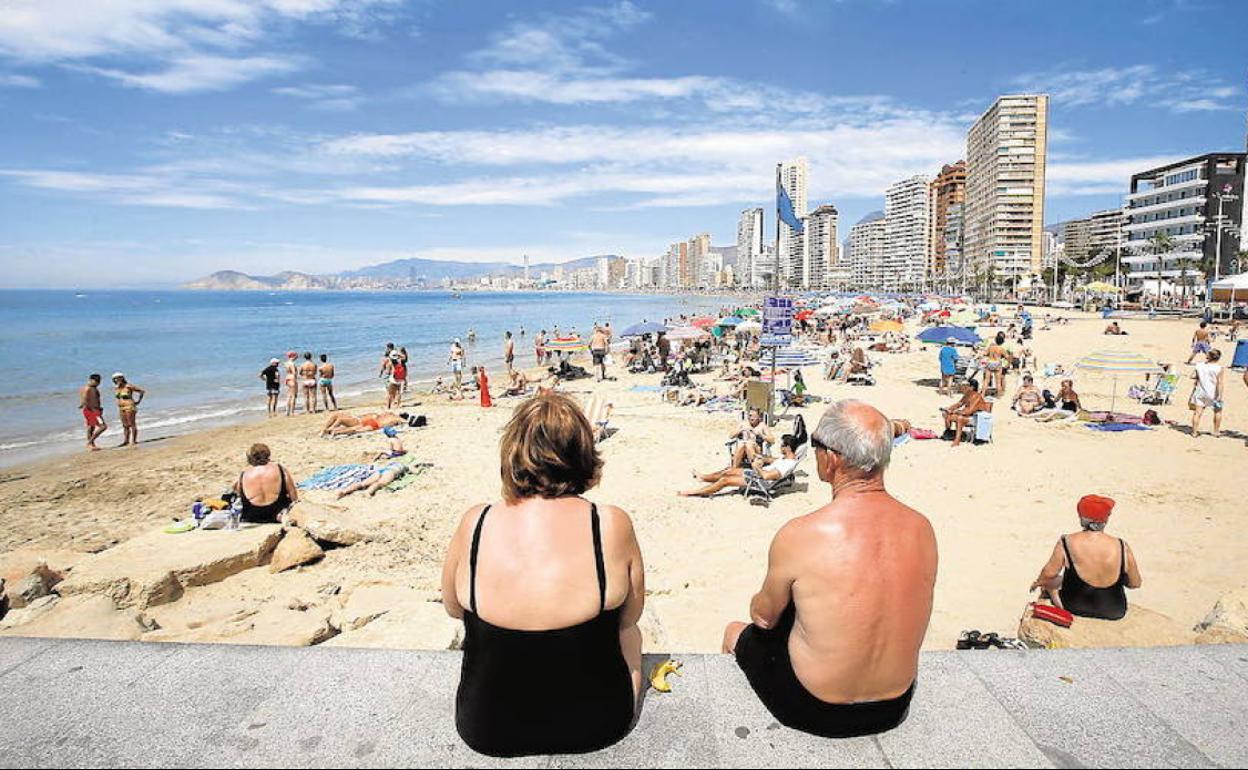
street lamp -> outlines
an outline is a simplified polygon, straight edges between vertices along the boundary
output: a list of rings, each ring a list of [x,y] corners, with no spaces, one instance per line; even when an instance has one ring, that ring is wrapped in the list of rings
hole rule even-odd
[[[1221,246],[1223,230],[1227,229],[1223,213],[1223,205],[1225,201],[1233,201],[1238,200],[1238,196],[1230,193],[1231,188],[1231,184],[1226,184],[1220,193],[1213,194],[1218,200],[1218,214],[1216,220],[1217,237],[1215,250],[1214,271],[1214,281],[1216,282],[1220,277],[1220,262],[1222,250]]]

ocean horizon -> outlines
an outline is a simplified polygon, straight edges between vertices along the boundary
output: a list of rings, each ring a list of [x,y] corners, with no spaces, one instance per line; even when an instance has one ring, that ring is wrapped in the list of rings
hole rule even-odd
[[[91,372],[104,376],[101,391],[109,430],[100,441],[106,448],[121,439],[108,377],[116,370],[149,391],[139,412],[142,440],[183,434],[262,416],[265,411],[264,388],[258,374],[270,359],[289,351],[327,353],[337,369],[335,392],[341,399],[384,392],[376,369],[386,342],[408,348],[411,384],[418,385],[450,373],[445,363],[450,342],[458,336],[466,343],[470,364],[482,363],[496,371],[502,366],[503,332],[516,333],[518,363],[525,367],[534,365],[532,336],[542,329],[587,332],[594,321],[610,322],[618,331],[633,323],[735,306],[732,296],[546,291],[470,291],[457,296],[451,291],[257,291],[0,289],[0,362],[7,376],[0,381],[0,467],[81,449],[84,438],[77,393]],[[478,333],[475,344],[466,340],[470,328]]]

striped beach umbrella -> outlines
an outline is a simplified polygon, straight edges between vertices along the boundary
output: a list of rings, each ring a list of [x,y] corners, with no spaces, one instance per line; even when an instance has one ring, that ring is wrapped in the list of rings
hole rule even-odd
[[[701,317],[697,317],[691,320],[690,325],[700,328],[707,328],[715,326],[718,319],[708,316],[703,316]]]
[[[587,349],[587,343],[579,337],[559,337],[547,341],[545,347],[547,350],[557,352],[577,352]]]
[[[1074,366],[1080,370],[1113,376],[1114,384],[1111,396],[1111,414],[1116,400],[1117,381],[1120,375],[1156,374],[1164,371],[1155,361],[1132,351],[1119,350],[1117,351],[1100,351],[1089,354],[1077,360]]]

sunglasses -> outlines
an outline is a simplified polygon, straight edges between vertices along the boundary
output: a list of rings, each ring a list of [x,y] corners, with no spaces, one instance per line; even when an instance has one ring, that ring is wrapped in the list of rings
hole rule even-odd
[[[810,439],[811,446],[816,450],[821,450],[827,452],[835,452],[836,450],[824,444],[812,436]]]

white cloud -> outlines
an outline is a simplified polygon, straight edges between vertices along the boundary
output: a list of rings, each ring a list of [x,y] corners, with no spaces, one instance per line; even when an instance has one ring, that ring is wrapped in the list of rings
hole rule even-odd
[[[1070,107],[1091,106],[1156,106],[1178,112],[1231,109],[1237,108],[1229,101],[1237,92],[1222,79],[1200,70],[1162,71],[1150,63],[1130,66],[1082,70],[1056,70],[1021,75],[1013,80],[1015,84],[1026,90],[1050,93],[1053,103]]]
[[[1099,161],[1065,160],[1049,163],[1046,169],[1047,196],[1124,194],[1128,191],[1131,175],[1170,163],[1182,157],[1177,155],[1163,155]]]
[[[0,88],[6,87],[19,88],[37,88],[41,86],[41,81],[33,77],[17,74],[0,74]]]
[[[272,93],[305,101],[312,109],[341,112],[356,110],[363,99],[354,85],[338,84],[309,84],[301,86],[291,86],[272,89]]]
[[[234,209],[247,207],[232,195],[239,191],[235,185],[222,181],[198,182],[191,180],[177,180],[146,174],[89,173],[52,170],[11,170],[0,170],[0,176],[7,176],[33,188],[84,195],[119,204],[174,208],[205,209]]]
[[[172,94],[179,94],[226,90],[258,78],[292,71],[298,67],[296,60],[290,58],[259,56],[236,58],[202,55],[194,55],[172,59],[160,71],[138,72],[98,67],[82,67],[87,71],[110,78],[130,87]]]

